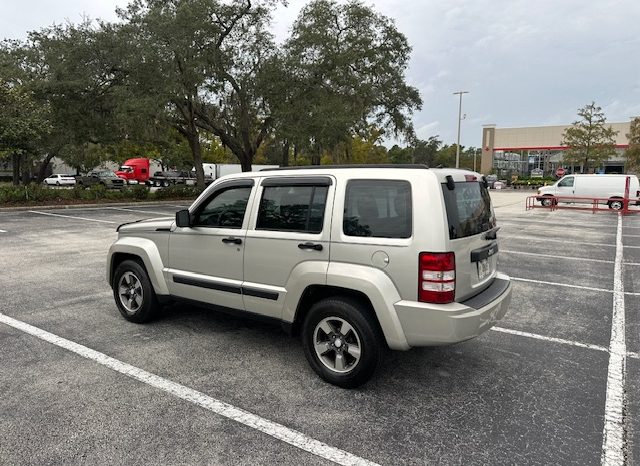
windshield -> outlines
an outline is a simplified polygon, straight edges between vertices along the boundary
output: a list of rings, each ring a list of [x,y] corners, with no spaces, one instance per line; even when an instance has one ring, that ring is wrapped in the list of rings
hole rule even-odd
[[[133,173],[133,168],[129,166],[121,166],[120,169],[121,172],[129,173]]]
[[[481,182],[455,182],[455,189],[450,190],[445,183],[442,186],[449,226],[450,239],[457,239],[475,235],[489,230],[495,227],[496,222],[488,190]]]

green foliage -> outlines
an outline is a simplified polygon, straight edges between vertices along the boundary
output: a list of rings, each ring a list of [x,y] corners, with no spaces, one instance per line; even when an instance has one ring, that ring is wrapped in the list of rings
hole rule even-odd
[[[402,148],[396,144],[388,151],[388,157],[391,163],[396,164],[409,164],[413,163],[413,150],[408,147]]]
[[[66,23],[31,32],[25,42],[4,42],[0,50],[0,150],[15,158],[14,164],[25,170],[41,160],[43,168],[55,155],[84,173],[106,160],[121,162],[136,155],[152,158],[167,166],[196,169],[199,187],[205,187],[201,162],[232,163],[238,159],[246,171],[254,163],[319,163],[321,158],[342,163],[388,162],[387,150],[378,143],[382,136],[391,134],[409,139],[414,135],[410,115],[423,104],[417,90],[404,82],[411,48],[391,20],[358,1],[314,0],[303,9],[284,45],[277,45],[268,29],[277,0],[133,0],[119,12],[120,22],[112,23],[84,21],[79,24]]]
[[[396,28],[392,20],[377,13],[371,8],[357,1],[342,4],[329,0],[314,0],[304,7],[292,28],[291,37],[286,41],[283,51],[274,58],[266,73],[271,84],[269,98],[278,137],[294,144],[311,155],[316,164],[322,152],[348,141],[355,135],[366,137],[371,127],[408,138],[413,136],[413,129],[409,115],[422,104],[418,91],[405,83],[404,72],[407,66],[411,49],[404,36]]]
[[[72,189],[46,187],[40,184],[32,184],[23,186],[12,186],[0,185],[0,205],[46,205],[113,202],[125,202],[149,200],[194,199],[201,191],[194,187],[186,186],[175,186],[164,188],[152,193],[143,185],[135,186],[121,190],[110,190],[101,185],[95,185],[88,189],[76,186]]]
[[[134,199],[140,200],[144,200],[148,198],[149,196],[149,190],[146,186],[142,185],[134,185],[129,188],[128,189]]]
[[[577,113],[580,118],[564,131],[563,138],[561,144],[568,147],[563,156],[563,163],[569,165],[581,165],[583,172],[589,172],[590,167],[596,167],[615,154],[615,139],[617,131],[606,125],[606,119],[601,108],[593,102],[579,109]]]
[[[629,141],[629,146],[625,152],[625,156],[628,170],[637,172],[640,171],[640,117],[636,117],[631,121],[630,128],[630,133],[626,135]]]
[[[536,178],[524,177],[520,177],[516,180],[511,182],[511,186],[516,187],[536,187],[550,185],[556,182],[558,180],[554,177]]]
[[[412,155],[414,163],[424,164],[430,167],[434,167],[442,164],[442,161],[438,160],[438,153],[442,145],[442,142],[437,135],[429,137],[426,141],[424,140],[416,139],[412,145]],[[444,161],[444,165],[447,166],[448,162]]]
[[[202,190],[194,186],[177,185],[173,185],[166,188],[162,188],[154,193],[154,199],[164,199],[187,198],[194,198],[198,196],[202,191]]]

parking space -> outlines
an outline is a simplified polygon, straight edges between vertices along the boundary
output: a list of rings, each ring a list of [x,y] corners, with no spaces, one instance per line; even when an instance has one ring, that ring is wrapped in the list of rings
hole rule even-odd
[[[328,458],[343,464],[429,464],[434,463],[527,464],[599,464],[603,450],[603,431],[611,431],[604,418],[616,404],[609,351],[616,323],[613,310],[623,295],[626,372],[623,377],[622,444],[604,442],[607,455],[625,454],[628,465],[640,459],[640,294],[640,223],[640,218],[623,218],[623,253],[616,268],[617,214],[524,209],[524,194],[492,193],[500,227],[500,269],[515,279],[511,309],[498,328],[468,342],[444,348],[389,353],[375,378],[359,390],[343,390],[322,382],[307,365],[299,340],[286,336],[279,327],[184,305],[170,305],[153,324],[135,325],[120,318],[104,276],[106,253],[119,223],[174,214],[183,204],[0,212],[0,249],[3,259],[0,287],[4,292],[0,313],[115,359],[123,367],[131,365],[182,387],[173,392],[140,378],[130,376],[0,322],[0,359],[5,362],[0,377],[0,408],[6,415],[0,423],[0,457],[9,464],[38,463],[326,464]],[[255,415],[239,422],[209,407],[210,400],[226,403]],[[190,390],[199,392],[204,398],[188,399]],[[621,281],[614,278],[622,266]]]

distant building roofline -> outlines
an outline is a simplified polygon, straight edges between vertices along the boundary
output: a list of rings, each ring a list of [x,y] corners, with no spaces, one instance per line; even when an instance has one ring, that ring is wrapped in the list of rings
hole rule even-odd
[[[569,146],[522,146],[518,147],[494,147],[493,150],[496,151],[505,151],[528,150],[567,150]],[[627,144],[617,144],[613,147],[625,149],[630,146]]]

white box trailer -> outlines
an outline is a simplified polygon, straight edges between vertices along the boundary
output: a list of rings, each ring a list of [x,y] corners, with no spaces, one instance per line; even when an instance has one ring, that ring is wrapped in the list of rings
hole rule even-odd
[[[571,174],[563,177],[551,186],[542,187],[538,189],[538,199],[543,205],[548,206],[555,202],[553,196],[560,196],[594,198],[603,198],[598,203],[607,204],[611,208],[617,210],[622,209],[627,180],[629,178],[629,198],[640,198],[640,184],[637,175],[599,174]],[[591,199],[573,199],[560,197],[556,202],[573,203],[593,203]]]
[[[238,173],[242,172],[242,168],[240,164],[224,164],[206,163],[202,163],[205,177],[210,177],[211,180],[214,180],[220,177],[225,175]],[[269,168],[279,168],[279,165],[252,165],[252,171],[254,172]],[[195,171],[195,168],[192,169]]]

